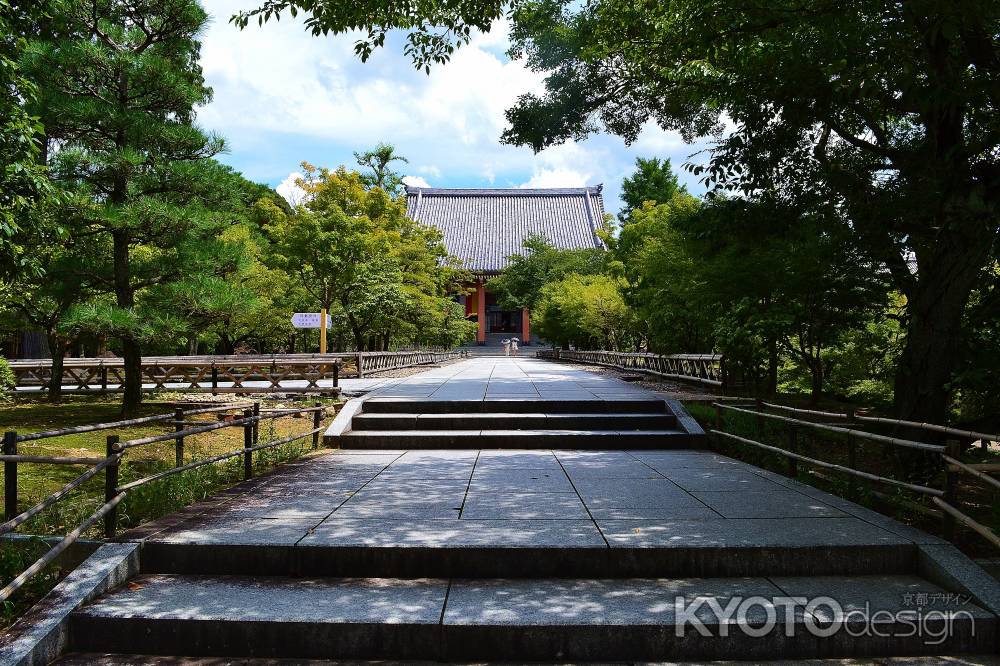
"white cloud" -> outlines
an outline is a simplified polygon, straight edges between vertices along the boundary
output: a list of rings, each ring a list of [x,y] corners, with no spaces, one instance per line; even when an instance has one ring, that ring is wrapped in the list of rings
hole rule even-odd
[[[637,152],[651,156],[660,156],[681,150],[686,146],[679,132],[663,130],[652,121],[648,121],[644,126],[633,146]]]
[[[695,149],[682,144],[678,135],[647,126],[633,147],[626,147],[618,138],[602,136],[550,148],[536,155],[528,148],[499,144],[499,138],[506,126],[505,112],[522,93],[543,91],[543,75],[505,57],[510,26],[498,21],[488,34],[475,34],[470,44],[458,49],[449,63],[432,67],[430,76],[415,70],[395,35],[363,65],[354,55],[355,36],[313,37],[303,28],[301,16],[239,30],[227,21],[234,12],[247,7],[245,0],[204,0],[214,20],[203,37],[202,64],[207,81],[214,88],[214,101],[199,112],[199,124],[226,137],[230,151],[223,159],[254,179],[277,183],[284,197],[297,197],[290,174],[303,159],[322,166],[353,165],[352,153],[388,140],[415,165],[413,178],[426,185],[428,178],[438,186],[548,187],[605,184],[606,206],[615,211],[621,178],[631,172],[635,155],[669,157],[678,168]]]
[[[520,187],[525,188],[546,188],[569,187],[582,187],[589,184],[589,174],[571,169],[560,168],[554,169],[542,169],[536,172],[527,182],[523,183]]]
[[[409,175],[402,178],[403,183],[412,187],[428,188],[433,187],[422,177]]]
[[[291,172],[275,189],[278,194],[285,198],[293,207],[303,202],[305,195],[305,191],[296,182],[305,176],[299,172]]]

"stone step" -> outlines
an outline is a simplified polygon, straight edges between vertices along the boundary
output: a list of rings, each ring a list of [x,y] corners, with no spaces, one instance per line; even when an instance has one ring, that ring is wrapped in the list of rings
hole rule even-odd
[[[558,414],[633,413],[670,413],[664,400],[642,398],[628,398],[599,400],[587,399],[491,398],[442,400],[421,398],[387,397],[366,399],[363,404],[363,413],[398,414],[420,413],[425,414],[485,413]]]
[[[307,578],[143,575],[75,612],[70,619],[71,648],[77,651],[241,658],[393,659],[531,661],[649,661],[734,658],[751,659],[876,656],[991,652],[997,638],[996,617],[969,603],[917,608],[912,599],[944,598],[947,592],[920,578],[908,576],[730,578],[584,579]],[[920,612],[953,611],[941,635],[913,631]]]
[[[143,542],[142,569],[145,573],[393,577],[540,578],[555,576],[596,578],[723,576],[907,574],[917,571],[917,548],[911,541],[854,518],[718,519],[639,519],[630,517],[664,510],[611,510],[599,515],[626,517],[512,519],[491,517],[452,519],[403,514],[388,516],[392,508],[375,507],[372,516],[350,514],[338,518],[339,509],[325,521],[317,518],[277,520],[223,516],[192,522]],[[547,499],[559,510],[559,494],[549,492]]]
[[[539,430],[666,430],[676,427],[676,417],[666,413],[640,413],[575,414],[515,413],[498,413],[476,414],[457,413],[425,414],[418,413],[402,414],[360,413],[352,419],[352,430],[518,430],[522,429]]]
[[[338,445],[344,449],[460,449],[482,448],[487,449],[546,449],[561,448],[584,449],[691,449],[701,447],[703,438],[677,430],[514,430],[352,430],[338,437]]]

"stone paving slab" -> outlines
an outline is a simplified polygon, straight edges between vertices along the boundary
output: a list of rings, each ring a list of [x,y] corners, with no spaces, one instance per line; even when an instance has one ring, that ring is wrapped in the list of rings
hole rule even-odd
[[[913,544],[906,527],[844,500],[775,479],[774,475],[716,454],[701,451],[401,450],[386,454],[332,452],[248,483],[246,495],[233,488],[226,500],[193,507],[188,516],[145,538],[167,545],[381,547],[463,548],[468,547],[582,547],[600,549],[672,549],[810,547],[889,547]]]
[[[488,547],[495,548],[606,548],[606,542],[592,520],[487,520],[465,519],[430,521],[413,520],[399,521],[374,519],[370,520],[351,520],[332,517],[321,524],[300,542],[300,546],[362,546],[448,548]]]
[[[640,521],[602,520],[596,521],[611,548],[660,547],[670,546],[690,548],[807,547],[818,548],[836,546],[867,545],[891,546],[912,543],[907,540],[856,518],[729,519],[723,518],[697,521],[669,520]]]
[[[447,581],[431,579],[384,579],[251,577],[146,575],[137,578],[129,585],[87,607],[83,613],[92,617],[126,618],[139,616],[156,619],[228,620],[238,617],[245,621],[337,623],[438,624],[447,591]]]
[[[726,518],[784,518],[807,517],[847,517],[847,514],[829,505],[797,492],[778,490],[774,491],[720,492],[716,491],[702,492],[691,492],[694,497]]]
[[[587,508],[574,493],[552,493],[506,492],[502,493],[470,491],[466,499],[461,516],[466,519],[558,519],[562,520],[573,519],[589,519],[589,514]]]
[[[764,578],[739,578],[735,579],[629,579],[511,580],[507,579],[456,581],[452,584],[443,621],[445,625],[494,625],[523,627],[563,625],[600,625],[604,626],[673,625],[676,621],[675,598],[713,597],[724,607],[732,597],[754,597],[771,598],[783,596],[780,589]],[[707,624],[718,624],[719,620],[706,603],[694,615]],[[764,622],[768,612],[762,605],[751,609],[748,621]],[[801,619],[803,609],[799,607],[797,617]]]

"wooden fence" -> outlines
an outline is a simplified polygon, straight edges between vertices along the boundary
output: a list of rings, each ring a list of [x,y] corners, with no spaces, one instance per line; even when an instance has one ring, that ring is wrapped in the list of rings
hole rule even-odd
[[[634,371],[674,379],[693,381],[720,388],[724,391],[729,387],[724,356],[720,354],[684,354],[664,355],[648,353],[635,353],[604,351],[574,351],[555,349],[547,349],[536,352],[538,358],[567,361],[611,367],[625,371]]]
[[[340,377],[364,377],[369,374],[454,359],[464,355],[459,351],[402,351],[398,352],[359,352],[343,354],[307,354],[256,356],[251,355],[144,357],[142,361],[142,382],[146,391],[167,390],[220,393],[269,392],[325,392],[338,387]],[[62,382],[65,392],[119,392],[124,382],[124,364],[122,358],[66,358],[62,370]],[[15,379],[15,391],[36,390],[49,384],[52,377],[52,359],[9,360]],[[292,381],[305,382],[305,386],[288,386]],[[248,381],[259,385],[246,386]],[[320,386],[328,380],[330,386]]]
[[[965,476],[983,482],[993,494],[1000,489],[1000,481],[989,474],[1000,472],[1000,467],[994,464],[972,464],[961,461],[962,443],[959,438],[967,443],[978,441],[985,447],[991,442],[1000,442],[1000,435],[972,431],[934,424],[879,417],[793,408],[776,404],[760,401],[749,405],[713,403],[716,413],[715,428],[708,431],[713,437],[753,447],[784,457],[788,464],[788,474],[793,477],[797,475],[799,463],[828,470],[877,485],[906,490],[927,498],[944,519],[944,533],[952,537],[957,522],[978,534],[995,547],[1000,548],[1000,537],[994,530],[971,517],[960,508],[959,478]],[[873,442],[881,446],[923,452],[935,456],[940,472],[940,487],[905,481],[860,470],[857,462],[859,441]],[[792,449],[798,448],[799,434],[802,429],[812,429],[841,436],[849,463],[843,465],[803,455]],[[782,445],[761,442],[726,431],[726,413],[749,415],[757,421],[758,431],[763,432],[763,421],[778,422],[787,426],[786,440]],[[874,425],[904,429],[908,433],[933,433],[933,437],[950,436],[944,445],[871,432],[862,428]],[[772,413],[778,411],[804,418]],[[819,418],[825,422],[812,421],[807,418]]]
[[[236,457],[242,457],[244,480],[253,477],[253,453],[311,437],[314,450],[318,445],[325,408],[317,404],[311,407],[267,410],[255,402],[196,408],[177,407],[174,412],[141,418],[26,434],[11,431],[4,434],[2,455],[4,482],[4,523],[0,524],[0,536],[9,533],[52,506],[91,479],[103,472],[105,482],[104,503],[92,514],[71,530],[47,552],[0,591],[0,603],[4,602],[34,576],[40,572],[98,522],[103,520],[105,538],[113,537],[117,529],[118,506],[128,493],[139,487],[176,474]],[[107,435],[105,456],[89,458],[23,455],[18,453],[18,444],[80,433],[110,430],[160,422],[172,428],[166,433],[125,441],[115,434]],[[32,507],[18,511],[18,469],[23,464],[76,465],[88,467],[83,473]],[[174,441],[175,465],[167,470],[119,485],[119,468],[124,457],[134,449],[165,441]],[[243,446],[228,452],[188,463],[184,463],[185,439],[223,428],[243,428]],[[312,414],[311,430],[259,444],[259,424],[265,421],[306,414]],[[190,420],[193,415],[219,414],[218,421]]]

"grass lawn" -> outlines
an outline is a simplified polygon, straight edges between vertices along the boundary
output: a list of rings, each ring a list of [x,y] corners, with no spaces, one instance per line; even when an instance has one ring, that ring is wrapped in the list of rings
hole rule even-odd
[[[119,507],[119,523],[121,530],[158,518],[243,480],[243,457],[238,456],[171,476],[132,490]],[[0,403],[0,431],[14,430],[21,434],[120,420],[120,403],[117,397],[72,396],[57,406],[37,399]],[[171,424],[162,422],[18,443],[19,454],[45,456],[104,457],[108,435],[118,435],[122,441],[174,431]],[[104,501],[104,473],[100,473],[43,513],[18,528],[20,534],[63,536],[95,511]],[[21,463],[18,470],[18,494],[20,511],[34,505],[85,471],[86,466]],[[174,467],[176,458],[173,440],[127,450],[119,474],[119,485]],[[185,438],[185,464],[243,447],[243,427],[223,428]],[[62,577],[57,567],[40,575],[0,611],[0,628],[6,626]],[[13,546],[9,542],[0,547],[0,585],[7,583],[47,548],[40,543]],[[262,421],[259,428],[259,444],[312,429],[312,414]],[[309,452],[312,441],[310,437],[254,454],[255,470],[259,471]],[[172,407],[147,403],[136,416],[172,413]],[[267,401],[261,408],[296,407],[310,403]],[[208,424],[218,421],[216,413],[187,417]],[[99,524],[85,537],[100,538]],[[320,400],[327,405],[334,405],[335,400]],[[331,416],[325,416],[323,423],[329,423]]]

